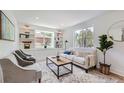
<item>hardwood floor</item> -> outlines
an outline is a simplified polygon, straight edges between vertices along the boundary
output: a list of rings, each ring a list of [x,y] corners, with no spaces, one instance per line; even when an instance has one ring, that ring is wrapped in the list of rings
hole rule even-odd
[[[98,68],[97,70],[93,70],[88,72],[94,74],[98,75],[102,75],[103,77],[114,78],[112,79],[117,79],[119,81],[116,83],[124,83],[124,77],[121,76],[113,73],[108,74],[110,75],[105,75],[99,72]]]

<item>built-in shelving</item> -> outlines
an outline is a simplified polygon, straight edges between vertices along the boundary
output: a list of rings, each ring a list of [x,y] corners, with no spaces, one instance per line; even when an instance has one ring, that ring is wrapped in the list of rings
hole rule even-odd
[[[29,49],[34,48],[35,39],[34,35],[35,37],[35,34],[33,30],[27,28],[23,29],[25,28],[20,28],[19,38],[20,48],[23,49]]]
[[[56,34],[56,44],[55,42],[56,46],[55,44],[56,48],[63,48],[63,33],[60,31],[59,30]]]

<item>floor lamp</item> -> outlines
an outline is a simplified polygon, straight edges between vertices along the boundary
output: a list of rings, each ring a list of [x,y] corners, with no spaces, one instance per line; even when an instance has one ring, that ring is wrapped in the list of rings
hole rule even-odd
[[[66,43],[67,45],[68,41],[66,39],[65,41],[65,51],[67,47]]]

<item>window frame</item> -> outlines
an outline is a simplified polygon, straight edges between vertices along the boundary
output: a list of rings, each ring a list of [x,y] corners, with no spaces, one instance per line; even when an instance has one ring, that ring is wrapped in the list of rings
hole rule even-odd
[[[47,44],[47,48],[55,48],[55,38],[54,40],[55,36],[55,32],[49,31],[37,30],[35,30],[35,38],[34,36],[35,40],[34,47],[37,48],[44,48],[45,45],[45,44],[46,34],[45,33],[52,33],[50,34],[52,34],[51,39],[51,46],[48,46]],[[37,44],[36,37],[37,39],[36,33],[40,33],[39,34],[43,33],[43,45],[44,43],[43,47],[42,45],[40,46],[35,45]]]
[[[91,26],[83,29],[82,29],[74,31],[73,36],[74,37],[73,42],[73,46],[75,47],[79,47],[81,46],[77,45],[76,37],[75,33],[79,31],[82,32],[83,32],[85,33],[85,37],[83,41],[83,44],[81,45],[84,45],[80,47],[88,47],[86,42],[87,38],[86,33],[87,35],[87,33],[89,29],[92,33],[92,40],[93,38],[92,42],[92,46],[90,47],[94,47],[94,28],[95,27]]]

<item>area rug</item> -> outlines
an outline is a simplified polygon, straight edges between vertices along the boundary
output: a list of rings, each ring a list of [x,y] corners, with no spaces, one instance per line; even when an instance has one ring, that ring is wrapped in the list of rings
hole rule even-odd
[[[78,67],[74,66],[73,67],[73,71],[72,75],[71,73],[67,75],[63,76],[58,79],[57,78],[55,74],[54,76],[54,73],[47,67],[45,62],[39,62],[40,66],[41,64],[42,72],[42,83],[115,83],[119,81],[110,77],[104,75],[96,74],[94,70],[94,72],[92,71],[88,72],[90,73],[84,73],[86,72],[82,69]],[[60,72],[64,72],[65,70],[62,68],[60,68]],[[53,66],[53,69],[56,70],[56,66]]]

